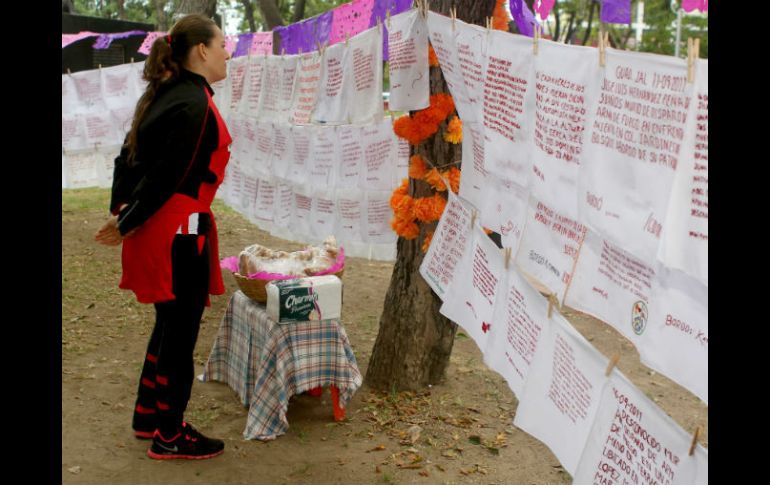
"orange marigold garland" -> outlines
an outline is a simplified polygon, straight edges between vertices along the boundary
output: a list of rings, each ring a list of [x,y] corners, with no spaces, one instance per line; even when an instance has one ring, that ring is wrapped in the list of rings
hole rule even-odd
[[[418,145],[437,132],[440,124],[454,111],[455,107],[453,99],[449,94],[443,93],[439,93],[430,96],[430,106],[411,115],[405,115],[395,120],[393,128],[396,135],[407,140],[411,145]]]
[[[439,61],[436,54],[434,49],[430,43],[429,44],[429,66],[434,67],[439,67]]]
[[[433,168],[429,171],[428,171],[423,180],[424,180],[431,185],[433,189],[439,191],[437,192],[442,192],[448,190],[439,172],[436,168]]]
[[[450,184],[450,188],[454,194],[458,194],[459,190],[461,174],[461,170],[455,167],[451,167],[449,170],[444,173],[444,177],[447,178]]]
[[[444,133],[443,138],[446,141],[453,144],[457,144],[462,142],[462,122],[456,114],[450,121],[447,127],[447,131]]]
[[[424,253],[427,252],[433,237],[434,231],[429,231],[426,235],[423,241],[422,250]]]
[[[422,179],[427,173],[427,165],[424,159],[420,155],[416,154],[410,158],[409,171],[408,170],[409,177],[416,179]]]

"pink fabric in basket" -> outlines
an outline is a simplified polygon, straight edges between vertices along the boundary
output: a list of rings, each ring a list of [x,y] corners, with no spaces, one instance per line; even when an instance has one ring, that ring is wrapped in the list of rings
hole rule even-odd
[[[297,276],[287,275],[276,273],[262,272],[258,272],[247,275],[249,279],[278,280],[290,279],[297,278]],[[312,276],[319,276],[333,274],[344,268],[344,248],[340,247],[338,255],[334,264],[326,270],[317,273]],[[232,256],[221,259],[220,267],[234,272],[238,272],[238,257]]]

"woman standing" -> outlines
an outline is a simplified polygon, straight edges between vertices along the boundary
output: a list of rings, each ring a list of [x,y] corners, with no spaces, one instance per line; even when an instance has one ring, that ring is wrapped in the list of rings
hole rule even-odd
[[[229,156],[230,135],[212,99],[213,92],[210,85],[226,77],[226,62],[229,58],[223,33],[210,18],[194,14],[181,18],[166,36],[156,40],[146,61],[143,76],[149,84],[137,104],[131,128],[115,164],[110,211],[113,215],[95,235],[96,241],[108,245],[122,245],[122,276],[118,287],[133,290],[139,302],[155,304],[156,320],[141,375],[132,426],[137,438],[153,439],[147,455],[155,459],[202,459],[220,455],[224,450],[224,441],[205,437],[183,419],[194,379],[193,353],[204,307],[209,305],[209,294],[224,294],[224,287],[218,261],[217,231],[210,206],[223,179]]]

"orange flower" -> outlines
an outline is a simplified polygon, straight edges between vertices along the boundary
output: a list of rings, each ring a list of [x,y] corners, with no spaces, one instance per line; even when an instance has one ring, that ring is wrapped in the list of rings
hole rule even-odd
[[[422,248],[421,248],[424,253],[427,252],[433,237],[434,231],[430,231],[425,237],[423,243]]]
[[[413,155],[410,159],[409,171],[408,173],[410,177],[418,180],[423,178],[427,172],[427,166],[425,160],[419,155]]]
[[[439,65],[439,61],[436,54],[434,49],[430,43],[429,44],[429,66],[434,67],[438,67]]]
[[[415,200],[408,195],[402,195],[397,202],[395,206],[392,206],[395,216],[399,218],[405,220],[410,220],[414,219],[414,214],[413,209]]]
[[[436,168],[432,168],[430,171],[428,171],[424,178],[425,181],[430,184],[433,188],[439,192],[442,192],[448,190],[438,171]]]
[[[447,199],[438,194],[434,194],[433,199],[433,207],[435,220],[439,220],[442,215],[447,203]]]
[[[483,231],[488,235],[492,233],[493,232],[492,230],[485,227],[483,227]]]
[[[509,30],[509,26],[510,18],[507,11],[504,6],[505,0],[497,0],[493,15],[493,29],[507,31]]]
[[[409,240],[414,239],[419,235],[419,226],[415,222],[401,219],[394,217],[391,221],[391,226],[398,235],[405,238]]]
[[[456,195],[459,191],[461,172],[457,167],[451,167],[449,170],[443,173],[444,177],[448,179],[450,184],[450,188]]]
[[[430,106],[417,112],[412,116],[406,115],[399,118],[394,122],[393,128],[396,135],[407,140],[410,144],[417,145],[425,140],[437,132],[441,123],[454,111],[455,107],[454,102],[450,94],[443,93],[439,93],[434,95],[430,96]]]
[[[422,197],[414,200],[413,211],[414,215],[419,221],[429,223],[439,219],[435,216],[434,201],[432,196],[430,197]]]
[[[458,116],[453,116],[449,123],[447,127],[447,131],[444,133],[443,138],[444,140],[453,144],[457,144],[462,142],[462,122]]]

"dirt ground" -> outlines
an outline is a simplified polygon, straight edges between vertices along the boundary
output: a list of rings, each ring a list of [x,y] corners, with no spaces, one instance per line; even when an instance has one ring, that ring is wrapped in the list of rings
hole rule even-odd
[[[148,441],[134,439],[130,425],[138,378],[154,317],[153,306],[136,303],[132,293],[117,289],[120,272],[120,250],[95,244],[92,236],[106,218],[109,194],[107,189],[62,190],[62,483],[67,484],[489,484],[555,485],[572,481],[546,446],[512,425],[518,402],[502,378],[483,364],[480,351],[469,337],[458,334],[445,382],[418,393],[377,393],[362,385],[348,406],[346,422],[334,423],[328,389],[321,398],[295,396],[288,409],[289,432],[270,443],[242,439],[247,413],[235,393],[226,384],[195,382],[186,418],[205,433],[225,440],[225,455],[207,461],[155,461],[146,456]],[[700,443],[708,445],[708,407],[680,386],[640,364],[638,351],[610,326],[578,312],[565,315],[603,355],[622,354],[618,368],[688,432],[704,425]],[[343,321],[362,374],[366,373],[393,264],[348,257],[344,279],[347,305],[343,308]],[[293,251],[303,245],[273,238],[218,201],[214,207],[220,232],[220,257],[234,255],[253,242]],[[232,276],[224,274],[228,294],[212,298],[212,306],[206,310],[195,354],[197,375],[201,373],[229,298],[238,287]]]

